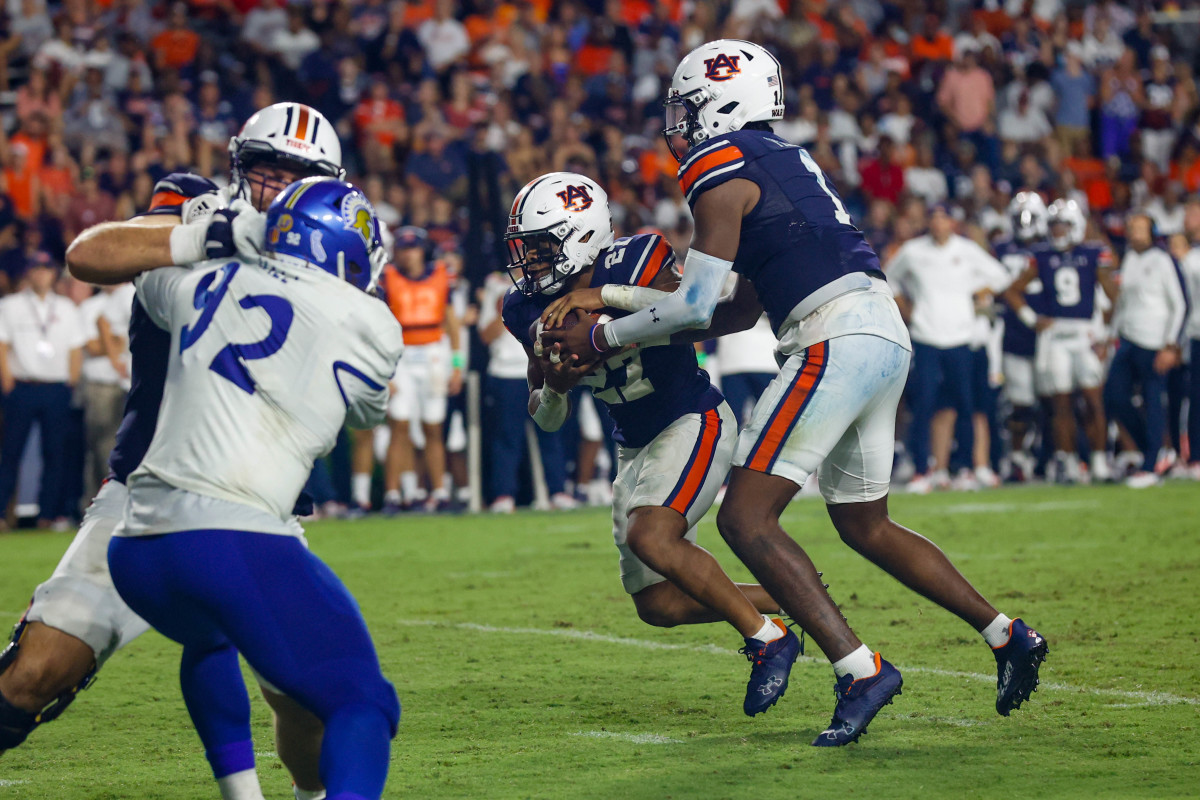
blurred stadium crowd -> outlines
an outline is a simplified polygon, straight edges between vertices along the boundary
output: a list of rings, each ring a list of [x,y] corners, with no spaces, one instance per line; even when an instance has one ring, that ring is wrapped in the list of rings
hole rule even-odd
[[[484,501],[501,512],[530,501],[561,508],[608,501],[606,425],[585,398],[573,429],[548,436],[525,425],[524,353],[499,322],[495,304],[509,285],[503,242],[509,202],[518,188],[544,171],[567,170],[591,175],[609,191],[618,236],[653,227],[668,236],[681,260],[691,236],[690,215],[675,178],[676,163],[662,137],[662,98],[678,58],[710,38],[743,38],[765,45],[782,61],[788,113],[776,132],[809,148],[886,264],[940,214],[952,229],[987,249],[1013,234],[1009,203],[1020,190],[1075,200],[1087,216],[1089,238],[1105,242],[1122,262],[1131,215],[1152,219],[1154,240],[1186,271],[1192,242],[1200,236],[1200,96],[1194,76],[1200,15],[1189,1],[1132,6],[1108,0],[660,0],[462,0],[187,0],[6,0],[0,19],[0,295],[0,334],[6,395],[19,382],[73,384],[70,412],[42,418],[43,485],[42,523],[68,525],[103,474],[103,456],[120,416],[120,394],[127,378],[121,290],[113,298],[61,276],[56,290],[78,308],[78,332],[63,334],[62,350],[81,349],[82,376],[66,361],[62,375],[21,375],[17,298],[40,268],[61,266],[66,243],[92,223],[132,216],[148,207],[155,180],[175,170],[193,171],[226,183],[228,139],[254,110],[283,99],[309,103],[337,126],[350,179],[364,187],[397,242],[393,292],[405,292],[434,275],[444,298],[392,306],[447,330],[401,383],[422,386],[423,397],[396,400],[391,430],[346,439],[309,487],[330,514],[356,508],[451,507],[466,498],[464,375],[481,374]],[[899,453],[897,480],[916,478],[912,488],[976,488],[1034,475],[1087,480],[1088,470],[1056,465],[1052,447],[1037,445],[1038,420],[1014,443],[993,301],[972,292],[985,329],[965,345],[983,355],[966,404],[976,433],[943,413],[917,416],[934,429],[930,465]],[[1121,426],[1113,439],[1119,465],[1198,476],[1186,463],[1185,366],[1163,359],[1162,379],[1131,381],[1133,409],[1167,408],[1162,441],[1151,441],[1156,426]],[[774,373],[771,330],[762,325],[709,348],[707,365],[741,414]],[[20,473],[11,456],[0,467],[0,502],[7,504]],[[1187,338],[1149,346],[1188,356]],[[1097,352],[1111,358],[1110,331],[1096,335]],[[908,432],[924,455],[930,431]],[[1013,463],[1013,450],[1030,454],[1029,463]],[[28,434],[5,422],[5,437]]]

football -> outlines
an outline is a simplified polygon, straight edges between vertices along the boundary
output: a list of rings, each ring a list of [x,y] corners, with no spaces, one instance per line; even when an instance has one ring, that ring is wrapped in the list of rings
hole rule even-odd
[[[587,325],[600,324],[611,321],[612,317],[604,314],[586,312],[581,309],[573,309],[562,321],[560,325],[553,329],[545,327],[540,319],[535,321],[530,328],[530,335],[534,345],[534,355],[540,357],[544,350],[542,335],[546,330],[569,330],[586,321]],[[596,360],[603,360],[616,354],[619,350],[613,350],[606,353]]]

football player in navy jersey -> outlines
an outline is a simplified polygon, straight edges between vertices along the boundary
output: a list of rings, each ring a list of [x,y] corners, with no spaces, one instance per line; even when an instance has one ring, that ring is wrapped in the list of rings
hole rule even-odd
[[[1085,427],[1091,450],[1091,479],[1099,482],[1112,479],[1107,459],[1107,428],[1102,389],[1105,369],[1096,351],[1097,290],[1101,288],[1109,300],[1116,300],[1117,288],[1112,276],[1113,258],[1107,246],[1098,242],[1085,242],[1087,219],[1075,201],[1061,198],[1050,205],[1048,213],[1051,241],[1032,246],[1026,268],[1006,292],[1006,300],[1024,331],[1036,332],[1036,385],[1052,400],[1056,475],[1061,482],[1077,482],[1080,478],[1077,450],[1074,392],[1083,396],[1086,412]],[[1029,286],[1041,285],[1036,308],[1029,300]]]
[[[1012,407],[1008,422],[1012,451],[1010,455],[1011,474],[1025,481],[1033,476],[1035,460],[1027,448],[1027,440],[1037,421],[1038,394],[1035,384],[1034,359],[1036,348],[1036,332],[1021,321],[1012,303],[1006,301],[1002,306],[1002,318],[1004,325],[1002,344],[1002,366],[1005,395]],[[1030,264],[1030,248],[1042,242],[1048,234],[1046,205],[1041,196],[1031,191],[1021,191],[1014,196],[1008,210],[1013,224],[1013,238],[997,242],[994,247],[994,255],[1005,267],[1013,280],[1019,278]],[[1023,300],[1036,312],[1042,300],[1042,284],[1035,279],[1024,285]]]
[[[551,308],[557,295],[574,291],[594,297],[595,307],[623,316],[633,294],[643,289],[670,290],[678,283],[671,246],[658,234],[642,234],[615,240],[606,193],[583,174],[551,173],[536,179],[520,190],[512,207],[507,239],[513,260],[510,271],[516,283],[502,302],[503,324],[525,346],[528,354],[529,412],[542,430],[557,431],[569,413],[567,394],[578,382],[590,387],[596,400],[605,403],[614,422],[614,440],[619,444],[618,473],[613,485],[613,536],[620,555],[621,580],[643,621],[661,627],[726,620],[746,639],[743,652],[753,664],[743,708],[750,717],[768,709],[785,693],[791,667],[801,650],[798,638],[778,620],[765,616],[780,607],[759,585],[735,585],[708,552],[696,544],[696,526],[711,506],[725,478],[737,435],[737,424],[727,403],[698,365],[691,345],[651,342],[588,359],[562,359],[560,348],[542,348],[538,330],[561,323],[563,304]]]
[[[141,461],[153,438],[166,375],[171,335],[154,324],[140,303],[135,300],[130,325],[132,384],[110,459],[110,477],[95,497],[72,544],[49,580],[38,587],[0,662],[0,752],[18,746],[38,724],[55,719],[90,682],[108,658],[150,627],[127,607],[114,589],[107,566],[107,545],[126,508],[126,480]],[[223,191],[206,178],[186,173],[174,173],[157,182],[148,211],[126,222],[101,223],[82,232],[68,249],[67,262],[74,277],[91,282],[115,266],[137,271],[175,264],[186,265],[256,249],[263,233],[260,213],[238,213],[238,208],[264,209],[278,193],[296,180],[311,175],[343,176],[340,143],[330,123],[316,110],[296,103],[280,103],[258,111],[230,141],[231,185]],[[318,771],[321,725],[317,719],[286,696],[263,689],[276,714],[278,754],[295,779],[297,796],[305,800],[324,797]],[[228,787],[227,798],[260,798],[260,788],[243,785]]]
[[[784,116],[780,65],[766,49],[747,41],[719,40],[701,46],[682,59],[668,92],[666,136],[680,136],[690,147],[679,168],[680,184],[695,217],[695,233],[677,290],[646,297],[643,309],[624,318],[547,333],[544,342],[585,360],[611,348],[658,340],[698,327],[684,338],[713,337],[752,323],[753,315],[715,314],[730,270],[752,284],[778,336],[782,371],[757,404],[752,421],[738,439],[728,491],[718,516],[720,533],[766,588],[818,643],[835,668],[837,701],[831,725],[812,742],[816,746],[841,746],[857,739],[881,708],[901,691],[901,673],[859,641],[826,591],[809,557],[778,525],[782,510],[815,471],[831,517],[844,541],[908,586],[969,622],[993,649],[997,664],[997,711],[1004,716],[1030,696],[1048,646],[1036,631],[1000,613],[981,596],[932,542],[890,520],[887,503],[894,446],[895,413],[909,370],[911,343],[875,253],[852,222],[839,196],[807,151],[772,134],[769,123]]]

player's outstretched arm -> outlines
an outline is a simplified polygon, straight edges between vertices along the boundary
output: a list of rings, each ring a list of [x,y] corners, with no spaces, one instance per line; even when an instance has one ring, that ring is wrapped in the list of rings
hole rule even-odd
[[[544,341],[559,342],[569,353],[590,355],[628,344],[662,339],[685,329],[707,327],[717,306],[727,277],[732,268],[740,240],[742,219],[758,201],[759,189],[754,183],[743,179],[734,179],[703,193],[694,204],[695,233],[684,267],[680,286],[660,302],[621,319],[586,329],[582,326],[563,331],[549,331]]]
[[[675,333],[671,338],[672,343],[695,343],[746,330],[754,326],[763,313],[763,308],[751,281],[739,275],[733,293],[729,298],[723,298],[716,308],[707,329],[688,329]]]
[[[153,215],[135,218],[129,221],[100,223],[85,230],[73,241],[67,251],[66,262],[70,273],[80,281],[102,285],[117,284],[131,280],[143,271],[173,264],[171,250],[171,235],[173,230],[181,224],[181,217],[172,215]]]

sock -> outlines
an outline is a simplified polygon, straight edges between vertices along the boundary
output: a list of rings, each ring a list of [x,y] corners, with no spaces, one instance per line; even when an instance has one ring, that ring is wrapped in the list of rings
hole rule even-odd
[[[471,491],[469,485],[455,488],[455,496],[458,501],[465,503],[470,501],[471,495]]]
[[[221,794],[222,800],[264,800],[255,770],[251,768],[229,774],[217,780]]]
[[[355,473],[352,477],[352,498],[355,504],[363,508],[370,508],[371,475],[368,473]]]
[[[448,500],[450,499],[450,491],[444,484],[443,487],[434,489],[432,492],[432,497],[435,501]]]
[[[400,504],[402,500],[400,490],[387,490],[384,495],[384,502],[390,504]]]
[[[783,636],[785,631],[773,620],[763,615],[764,625],[751,638],[766,643],[770,642]]]
[[[326,800],[326,791],[323,789],[315,791],[307,791],[293,785],[293,789],[296,800]]]
[[[994,649],[1001,647],[1008,643],[1010,636],[1010,628],[1012,620],[1004,614],[997,614],[999,615],[980,632],[988,645]]]
[[[875,661],[875,654],[865,645],[861,645],[858,649],[833,663],[835,674],[839,678],[849,674],[856,680],[873,676],[878,670]]]
[[[401,491],[405,502],[413,502],[417,500],[419,492],[417,475],[415,471],[406,471],[401,473],[400,478]]]

